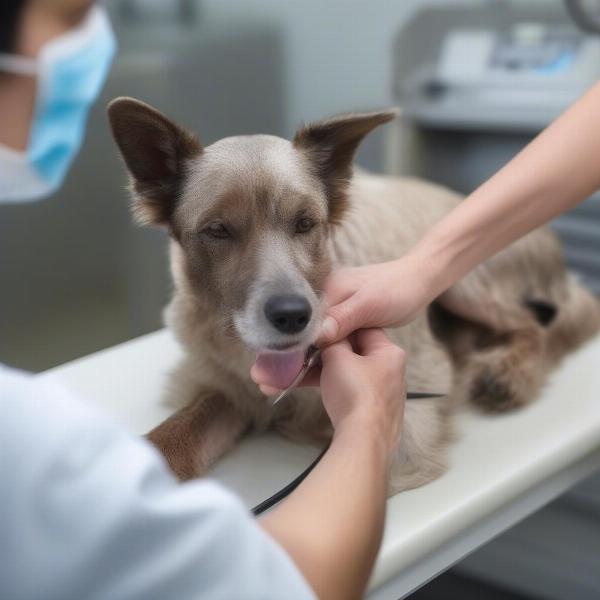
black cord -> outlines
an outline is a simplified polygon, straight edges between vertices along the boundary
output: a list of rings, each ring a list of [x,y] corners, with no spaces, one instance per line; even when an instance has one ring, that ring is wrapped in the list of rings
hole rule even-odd
[[[313,470],[330,447],[330,443],[325,447],[313,462],[299,475],[291,482],[271,496],[254,507],[251,512],[256,517],[273,506],[282,500],[295,490],[300,484],[309,474]]]
[[[282,500],[295,490],[300,484],[316,466],[329,448],[331,441],[327,445],[312,463],[297,477],[283,488],[251,509],[251,511],[255,517],[259,515],[273,506]],[[413,400],[438,398],[445,397],[445,394],[426,392],[407,392],[407,400]]]

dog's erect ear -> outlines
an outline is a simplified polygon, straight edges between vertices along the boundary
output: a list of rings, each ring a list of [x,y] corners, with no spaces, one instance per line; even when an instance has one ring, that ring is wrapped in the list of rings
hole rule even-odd
[[[297,149],[307,152],[315,168],[316,173],[324,183],[329,203],[329,218],[332,223],[339,222],[347,204],[346,192],[352,173],[352,163],[359,143],[374,128],[395,118],[400,112],[396,109],[369,113],[355,113],[342,115],[326,120],[309,124],[301,128],[294,137],[293,144]]]
[[[133,210],[136,220],[141,223],[167,225],[175,207],[179,193],[186,160],[203,153],[202,147],[196,137],[168,119],[157,110],[146,104],[132,98],[117,98],[108,105],[108,115],[113,134],[131,176],[134,199]]]

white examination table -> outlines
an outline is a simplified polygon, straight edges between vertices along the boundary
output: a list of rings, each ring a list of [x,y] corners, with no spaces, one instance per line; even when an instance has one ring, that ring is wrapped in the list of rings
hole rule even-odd
[[[530,407],[510,415],[487,417],[473,413],[460,415],[457,422],[458,439],[451,449],[451,466],[448,473],[435,482],[420,489],[401,494],[389,500],[384,541],[371,584],[370,599],[394,599],[403,597],[571,487],[600,466],[600,336],[571,357],[552,377],[541,398]],[[48,371],[58,377],[79,394],[102,406],[134,433],[145,433],[169,414],[159,401],[166,374],[181,353],[169,331],[163,330]],[[214,469],[212,475],[237,491],[249,506],[256,504],[293,479],[317,455],[318,449],[298,446],[272,435],[246,439]]]

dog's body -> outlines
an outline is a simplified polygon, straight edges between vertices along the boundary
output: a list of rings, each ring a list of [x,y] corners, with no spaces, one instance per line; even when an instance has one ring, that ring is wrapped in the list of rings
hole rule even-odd
[[[199,476],[248,429],[273,427],[288,437],[324,443],[332,431],[316,390],[299,388],[274,408],[248,376],[257,351],[270,344],[262,304],[289,287],[306,296],[307,322],[300,331],[285,331],[277,338],[305,344],[313,338],[319,321],[317,297],[322,283],[330,268],[383,262],[402,256],[438,220],[459,202],[462,197],[441,187],[415,179],[382,177],[359,172],[348,187],[335,181],[319,188],[310,177],[327,178],[326,168],[304,170],[303,161],[351,139],[350,148],[342,148],[327,169],[349,178],[351,158],[360,139],[374,126],[391,118],[386,112],[325,122],[299,132],[290,153],[289,143],[266,135],[224,139],[205,152],[178,128],[167,135],[183,145],[186,168],[177,168],[179,201],[164,214],[164,179],[169,173],[161,174],[160,192],[148,191],[153,184],[137,161],[139,138],[145,145],[164,146],[166,128],[175,127],[151,109],[129,100],[120,100],[111,110],[113,129],[132,175],[143,220],[166,224],[172,233],[171,262],[176,291],[167,312],[167,322],[185,348],[186,356],[172,375],[168,399],[179,411],[149,434],[181,479]],[[401,329],[389,330],[390,336],[408,352],[407,389],[450,392],[445,399],[407,402],[401,442],[391,476],[390,491],[395,492],[427,483],[443,472],[446,464],[446,447],[451,437],[451,414],[458,404],[469,400],[492,412],[509,409],[533,401],[548,373],[564,355],[582,343],[600,328],[600,304],[565,272],[559,244],[548,230],[538,230],[491,259],[443,295],[432,309]],[[243,226],[255,230],[254,243],[237,232],[237,250],[229,232],[209,221],[209,239],[191,249],[186,225],[199,220],[195,207],[205,201],[201,214],[214,210],[211,199],[198,198],[204,186],[211,186],[215,197],[224,198],[241,213],[254,201],[251,218],[246,214]],[[286,236],[272,226],[286,219],[275,214],[286,201],[286,196],[313,197],[311,234],[306,232],[306,206],[294,219],[303,226]],[[239,179],[237,191],[218,187],[230,178]],[[299,190],[288,191],[287,176],[301,182]],[[142,129],[134,135],[128,130],[133,115]],[[149,127],[159,131],[159,138],[144,139]],[[329,211],[320,233],[319,209]],[[222,270],[199,271],[218,260]],[[224,245],[213,238],[229,243],[226,259],[222,255]],[[133,150],[128,144],[133,137],[137,140]],[[312,144],[324,144],[315,153]],[[222,287],[220,277],[230,282]]]

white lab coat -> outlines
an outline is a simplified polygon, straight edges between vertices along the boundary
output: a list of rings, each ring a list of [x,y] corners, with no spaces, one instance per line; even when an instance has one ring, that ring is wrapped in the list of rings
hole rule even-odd
[[[73,397],[59,383],[35,378],[0,366],[0,597],[4,600],[30,599],[59,600],[209,599],[235,600],[304,599],[315,596],[289,557],[257,524],[237,498],[216,483],[206,480],[179,485],[169,473],[161,456],[149,444],[128,434],[104,415]]]

